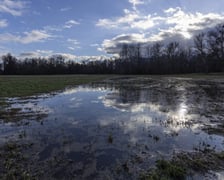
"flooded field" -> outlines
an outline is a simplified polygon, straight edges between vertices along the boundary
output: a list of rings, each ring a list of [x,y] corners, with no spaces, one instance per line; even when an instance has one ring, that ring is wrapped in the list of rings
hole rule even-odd
[[[130,76],[126,77],[117,77],[94,83],[70,88],[62,92],[27,98],[0,98],[0,174],[0,178],[21,177],[31,178],[74,179],[149,179],[150,171],[159,165],[157,160],[182,162],[189,165],[184,168],[188,179],[210,178],[215,179],[223,178],[224,158],[224,78],[214,79],[200,79],[165,77]],[[199,159],[194,163],[192,159]]]

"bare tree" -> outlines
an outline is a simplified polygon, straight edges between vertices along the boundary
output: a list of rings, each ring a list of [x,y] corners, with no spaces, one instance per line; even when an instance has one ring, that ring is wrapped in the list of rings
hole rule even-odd
[[[7,74],[14,74],[16,71],[16,58],[14,57],[9,53],[8,54],[3,56],[2,58],[4,66],[4,73]]]
[[[128,56],[128,45],[127,44],[123,44],[121,48],[121,50],[119,54],[121,59],[126,60],[127,60]]]
[[[221,25],[221,24],[217,26],[216,27],[215,29],[210,31],[208,34],[208,42],[210,54],[218,58],[219,59],[223,59],[224,57],[224,25]]]
[[[147,45],[145,48],[145,54],[147,58],[150,58],[150,47],[151,49],[150,45]]]
[[[156,43],[152,45],[150,49],[150,52],[152,59],[156,60],[159,59],[160,55],[161,57],[162,51],[162,46],[164,46],[160,43]]]
[[[196,52],[197,64],[196,62],[197,66],[196,65],[197,69],[200,69],[200,71],[208,72],[208,67],[207,56],[206,58],[207,54],[207,43],[206,34],[202,32],[202,33],[199,34],[195,36],[194,41],[194,48]]]
[[[166,47],[166,54],[169,60],[170,59],[174,59],[178,56],[179,50],[179,43],[177,42],[170,42]]]
[[[136,46],[133,44],[129,44],[128,47],[128,58],[130,61],[135,59],[136,57]]]
[[[202,32],[202,33],[199,34],[195,36],[194,41],[194,47],[197,53],[200,57],[204,58],[206,54],[207,45],[206,44],[206,34]]]

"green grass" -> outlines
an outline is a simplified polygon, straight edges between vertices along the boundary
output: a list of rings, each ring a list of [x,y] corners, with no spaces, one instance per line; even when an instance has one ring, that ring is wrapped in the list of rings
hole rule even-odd
[[[186,177],[186,169],[173,162],[171,162],[164,160],[158,160],[156,163],[156,169],[155,169],[149,174],[141,177],[140,179],[145,180],[184,180]]]
[[[18,97],[29,96],[43,93],[47,93],[63,89],[68,86],[72,86],[82,84],[89,83],[95,81],[104,79],[113,76],[111,75],[51,75],[29,76],[6,76],[0,75],[0,98],[3,97]],[[196,74],[168,75],[142,75],[143,77],[145,76],[149,76],[153,78],[170,77],[186,77],[198,79],[198,78],[209,79],[215,79],[224,78],[224,73],[213,73],[209,74]],[[130,77],[137,77],[132,75],[131,75]],[[129,75],[124,75],[127,76]]]
[[[156,161],[156,167],[154,168],[149,169],[149,171],[145,173],[141,174],[140,179],[143,180],[182,180],[189,179],[186,177],[192,177],[190,176],[196,173],[201,174],[203,174],[202,175],[210,171],[210,170],[215,171],[223,170],[224,164],[224,151],[218,152],[216,152],[211,149],[210,151],[202,151],[191,153],[181,153],[176,156],[175,156],[170,160],[160,160]]]
[[[43,93],[47,93],[63,89],[68,86],[71,86],[83,84],[104,79],[111,76],[105,75],[54,75],[50,76],[0,76],[0,97],[19,97],[35,95]]]

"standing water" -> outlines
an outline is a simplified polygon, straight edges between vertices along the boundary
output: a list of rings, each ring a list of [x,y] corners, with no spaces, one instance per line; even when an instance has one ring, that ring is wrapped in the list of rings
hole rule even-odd
[[[142,76],[132,77],[118,77],[103,81],[71,88],[57,94],[26,98],[5,99],[9,105],[3,108],[8,113],[0,115],[0,132],[1,158],[2,162],[6,162],[4,152],[4,148],[15,151],[16,155],[15,162],[10,163],[18,166],[17,171],[29,173],[34,177],[44,178],[49,177],[57,179],[137,179],[141,174],[154,167],[157,159],[170,159],[176,154],[183,152],[195,152],[207,148],[221,153],[224,149],[224,80],[198,80],[187,78],[176,78],[172,77],[162,78],[153,78]],[[0,173],[4,173],[5,164],[2,164]],[[21,154],[24,160],[19,159]]]

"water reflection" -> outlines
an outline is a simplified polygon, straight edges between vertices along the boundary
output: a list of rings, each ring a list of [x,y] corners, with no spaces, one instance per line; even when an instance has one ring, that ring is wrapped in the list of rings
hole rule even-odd
[[[213,148],[219,151],[224,149],[224,136],[216,133],[209,133],[203,128],[207,127],[211,128],[219,124],[221,120],[217,116],[223,120],[224,86],[209,82],[194,81],[190,79],[164,78],[132,77],[130,78],[118,78],[69,89],[57,95],[46,98],[40,99],[34,102],[30,101],[22,105],[24,109],[30,108],[34,112],[39,113],[39,111],[43,112],[48,115],[44,117],[41,122],[35,121],[30,121],[28,126],[6,127],[5,122],[1,126],[1,139],[10,139],[10,135],[9,131],[13,133],[15,139],[23,129],[26,133],[25,140],[29,140],[35,142],[33,149],[36,153],[38,162],[44,167],[49,165],[46,161],[61,162],[63,165],[59,167],[55,163],[55,170],[52,169],[48,172],[50,176],[61,178],[60,173],[74,175],[76,179],[85,178],[105,178],[109,177],[118,179],[131,178],[135,179],[140,171],[149,168],[158,158],[171,156],[174,151],[193,151],[202,148],[202,144],[209,144],[209,147]],[[219,99],[210,90],[215,85]],[[11,106],[21,106],[21,103],[15,103]],[[4,131],[8,128],[8,132]]]

